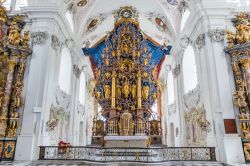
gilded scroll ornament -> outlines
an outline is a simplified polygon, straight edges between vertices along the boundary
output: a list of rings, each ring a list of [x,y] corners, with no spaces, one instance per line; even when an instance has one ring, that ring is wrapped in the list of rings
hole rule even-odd
[[[229,30],[226,30],[226,37],[229,49],[230,48],[231,48],[235,45],[239,44],[243,44],[249,42],[250,40],[250,14],[242,12],[235,16],[237,17],[232,21],[236,29],[236,32],[233,32]]]

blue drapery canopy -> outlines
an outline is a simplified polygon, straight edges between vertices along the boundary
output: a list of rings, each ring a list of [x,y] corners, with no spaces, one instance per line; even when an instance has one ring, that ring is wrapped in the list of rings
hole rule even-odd
[[[149,40],[147,40],[147,45],[149,50],[151,50],[152,54],[152,60],[154,65],[158,65],[161,61],[166,55],[170,55],[170,52],[172,47],[171,45],[165,46],[167,47],[162,46],[158,46],[154,44],[154,43]],[[105,42],[106,41],[103,41],[96,46],[92,48],[84,48],[82,49],[85,55],[88,56],[92,57],[94,63],[97,68],[99,64],[102,63],[102,53],[106,47]],[[151,63],[152,65],[152,62]]]

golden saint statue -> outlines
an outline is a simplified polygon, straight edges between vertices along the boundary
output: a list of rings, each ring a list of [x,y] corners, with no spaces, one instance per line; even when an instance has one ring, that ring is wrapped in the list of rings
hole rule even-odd
[[[105,99],[108,100],[110,99],[111,94],[111,90],[110,85],[105,85],[104,88]]]
[[[135,99],[136,98],[137,88],[136,90],[136,85],[134,83],[131,88],[131,91],[132,99]]]
[[[125,98],[129,98],[128,97],[130,93],[130,87],[129,82],[126,77],[126,80],[123,86],[122,92],[123,92]]]
[[[142,89],[142,96],[144,100],[147,100],[149,96],[150,89],[148,85],[144,85]]]

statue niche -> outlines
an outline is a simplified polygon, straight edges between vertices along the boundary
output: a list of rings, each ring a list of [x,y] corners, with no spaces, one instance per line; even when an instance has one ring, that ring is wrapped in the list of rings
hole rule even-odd
[[[125,112],[121,115],[119,126],[119,131],[120,135],[128,136],[129,135],[133,135],[134,131],[134,124],[133,119],[131,113],[130,113],[127,111]]]

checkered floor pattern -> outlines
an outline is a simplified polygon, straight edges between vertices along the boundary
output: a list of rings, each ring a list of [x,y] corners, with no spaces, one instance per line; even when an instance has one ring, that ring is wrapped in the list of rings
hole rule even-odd
[[[141,166],[139,165],[146,166],[150,165],[161,166],[234,166],[221,163],[211,162],[171,162],[155,164],[150,164],[132,163],[93,163],[89,162],[71,161],[32,161],[34,162],[28,161],[22,161],[6,162],[2,161],[1,163],[0,161],[0,166],[100,166]],[[241,165],[236,165],[239,166]]]

